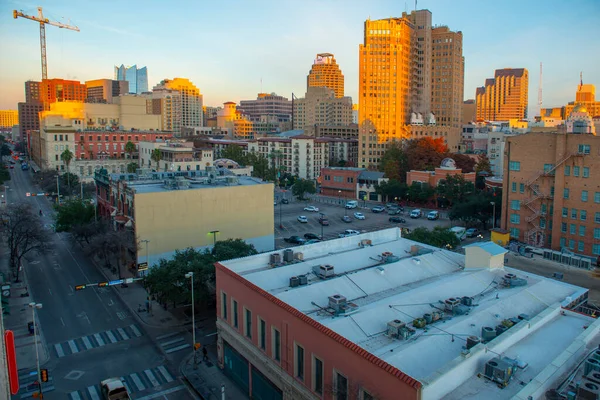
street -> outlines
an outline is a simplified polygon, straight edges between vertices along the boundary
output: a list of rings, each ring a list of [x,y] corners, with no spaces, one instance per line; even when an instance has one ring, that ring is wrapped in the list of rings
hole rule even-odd
[[[49,253],[44,255],[28,254],[24,266],[29,292],[35,302],[44,305],[37,313],[40,329],[40,338],[46,344],[50,360],[42,367],[48,369],[51,381],[45,384],[44,399],[98,399],[101,395],[99,385],[101,380],[113,377],[122,377],[134,399],[146,399],[158,397],[162,399],[195,399],[179,376],[179,365],[190,346],[180,347],[181,343],[190,343],[189,332],[184,328],[167,330],[150,327],[141,323],[131,312],[112,287],[91,287],[78,291],[74,289],[77,285],[106,281],[104,277],[87,259],[78,247],[70,243],[66,233],[52,233],[53,247]],[[26,202],[32,205],[34,212],[43,211],[43,222],[49,230],[52,223],[52,204],[44,197],[27,197],[25,193],[38,191],[31,182],[32,172],[16,169],[10,170],[11,178],[8,195],[9,203]],[[31,370],[20,371],[22,390],[15,398],[22,398],[33,389],[23,387],[38,378],[27,378]],[[21,312],[30,312],[29,308]]]

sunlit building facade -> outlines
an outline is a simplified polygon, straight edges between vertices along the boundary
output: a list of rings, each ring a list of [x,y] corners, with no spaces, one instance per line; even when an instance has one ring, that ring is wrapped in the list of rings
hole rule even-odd
[[[114,80],[127,81],[129,82],[129,93],[136,94],[140,94],[148,91],[148,76],[147,67],[139,68],[135,65],[128,67],[122,64],[120,67],[114,66]]]
[[[203,127],[203,96],[198,88],[187,78],[175,78],[173,79],[165,79],[152,89],[154,91],[168,89],[179,92],[181,96],[181,115],[180,127]]]
[[[113,103],[113,98],[130,93],[129,92],[129,82],[125,80],[96,79],[85,82],[87,93],[86,102],[109,103]]]
[[[12,126],[17,125],[18,125],[19,121],[19,117],[18,110],[0,110],[0,128],[12,128]]]
[[[476,97],[477,121],[506,121],[512,119],[526,119],[528,115],[527,113],[528,103],[528,70],[524,68],[514,69],[510,68],[496,69],[494,78],[486,79],[485,85],[476,89]]]
[[[344,97],[344,76],[340,68],[335,59],[334,55],[330,53],[322,53],[317,54],[311,69],[307,77],[307,89],[311,87],[326,87],[333,90],[336,98],[340,98]]]
[[[352,99],[349,97],[336,98],[334,90],[327,87],[308,87],[304,98],[297,99],[294,104],[294,129],[303,129],[308,134],[315,135],[315,131],[318,126],[349,126],[352,122]]]

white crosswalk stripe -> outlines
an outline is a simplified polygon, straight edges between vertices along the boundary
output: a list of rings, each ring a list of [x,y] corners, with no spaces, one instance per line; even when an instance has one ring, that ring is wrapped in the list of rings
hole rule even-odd
[[[111,343],[116,343],[117,341],[116,337],[115,336],[112,332],[113,331],[106,331],[106,333]]]
[[[59,344],[55,344],[55,349],[57,353],[58,357],[64,357],[65,355],[61,345]]]
[[[138,390],[140,391],[145,389],[145,387],[136,372],[132,374],[130,374],[130,376],[132,380],[137,387]]]
[[[171,382],[174,380],[170,373],[169,373],[165,367],[161,365],[157,368],[161,374],[165,379],[167,382]]]
[[[144,374],[145,374],[152,384],[153,388],[155,386],[161,385],[160,384],[155,377],[151,370],[147,369],[148,370],[144,370]]]
[[[96,333],[95,335],[94,333],[94,338],[95,338],[99,346],[104,346],[105,344],[105,343],[100,334]]]
[[[90,348],[94,348],[93,347],[88,337],[86,336],[82,338],[82,340],[84,344],[85,345],[87,350],[92,349]]]
[[[124,340],[128,340],[129,338],[129,337],[125,331],[121,328],[117,328],[118,333],[120,334],[123,339]]]
[[[109,330],[92,334],[78,338],[74,338],[61,343],[53,344],[57,357],[61,358],[73,354],[116,343],[122,341],[143,336],[142,333],[134,324],[123,328],[116,328],[117,331]]]
[[[78,353],[79,351],[73,339],[68,341],[69,348],[70,348],[72,353]]]
[[[142,335],[138,328],[134,325],[130,325],[130,327],[136,337],[138,337],[142,336]]]
[[[174,337],[183,333],[181,332],[175,332],[160,336],[156,338],[159,342],[160,346],[163,348],[165,353],[168,354],[182,350],[191,347],[191,343],[184,343],[185,339],[184,337]]]
[[[100,400],[100,398],[98,394],[96,386],[89,386],[87,389],[88,392],[92,400]]]

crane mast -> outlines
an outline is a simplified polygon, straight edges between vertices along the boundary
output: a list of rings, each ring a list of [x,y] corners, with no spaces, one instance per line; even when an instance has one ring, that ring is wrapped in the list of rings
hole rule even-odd
[[[13,10],[13,18],[16,19],[19,17],[27,19],[38,22],[40,25],[40,39],[41,53],[42,75],[42,79],[47,79],[47,69],[46,46],[46,42],[45,25],[47,24],[55,26],[60,28],[72,30],[79,32],[81,30],[76,26],[74,26],[53,21],[51,21],[43,16],[42,7],[37,7],[38,12],[38,16],[31,16],[26,14],[21,11]]]

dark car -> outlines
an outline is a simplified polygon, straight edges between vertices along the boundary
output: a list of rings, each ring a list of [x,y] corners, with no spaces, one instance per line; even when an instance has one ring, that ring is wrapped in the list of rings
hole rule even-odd
[[[345,215],[341,217],[342,221],[346,223],[350,223],[352,222],[352,218],[346,215]]]
[[[282,199],[281,202],[283,204],[288,204],[289,202],[289,200],[287,199]]]
[[[322,238],[318,235],[313,233],[306,233],[305,235],[304,233],[304,238],[308,240],[314,239],[319,240]]]
[[[284,238],[284,241],[289,243],[296,244],[303,244],[307,241],[306,240],[298,236],[291,236],[288,238]]]
[[[381,206],[376,206],[371,209],[373,213],[380,213],[386,210],[385,207]]]
[[[394,216],[389,218],[389,222],[400,223],[406,223],[406,220],[404,218],[396,216]]]
[[[471,238],[473,238],[479,235],[480,233],[480,231],[478,229],[474,228],[470,228],[466,230],[466,237]]]
[[[326,216],[325,218],[324,216],[322,217],[320,217],[319,220],[318,220],[321,225],[325,226],[329,226],[329,221]]]

